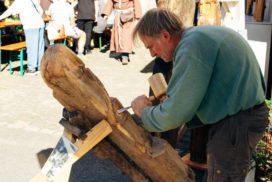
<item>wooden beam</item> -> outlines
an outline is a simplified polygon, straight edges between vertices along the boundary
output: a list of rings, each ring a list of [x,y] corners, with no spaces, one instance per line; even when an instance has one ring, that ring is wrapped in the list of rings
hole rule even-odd
[[[69,159],[67,160],[59,173],[54,178],[54,182],[68,182],[71,168],[74,163],[85,154],[90,150],[97,144],[112,132],[112,128],[110,126],[107,121],[103,120],[86,133],[87,137],[83,140],[80,139],[75,142],[75,144],[78,148],[77,152]],[[45,176],[41,172],[33,178],[30,182],[47,182],[47,180]]]
[[[190,153],[189,153],[183,157],[182,158],[183,161],[190,166],[197,169],[203,170],[207,170],[207,164],[205,163],[198,163],[190,160]]]

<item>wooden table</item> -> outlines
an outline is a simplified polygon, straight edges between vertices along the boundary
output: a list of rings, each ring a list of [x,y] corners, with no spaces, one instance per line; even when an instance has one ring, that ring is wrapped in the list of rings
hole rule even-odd
[[[17,26],[22,25],[21,21],[17,20],[15,21],[10,22],[4,21],[0,21],[0,28],[4,28],[13,26]],[[47,22],[51,20],[50,18],[43,18],[44,22]]]
[[[2,32],[1,28],[11,27],[14,26],[18,26],[22,25],[21,21],[17,20],[18,21],[7,21],[3,20],[5,21],[0,21],[0,48],[2,45]],[[43,18],[44,22],[47,22],[51,20],[50,18]],[[2,71],[1,68],[1,49],[0,52],[0,72]],[[21,77],[23,74],[21,70],[21,72]]]
[[[4,21],[0,21],[0,28],[4,28],[14,26],[22,25],[23,24],[19,21],[9,22]]]

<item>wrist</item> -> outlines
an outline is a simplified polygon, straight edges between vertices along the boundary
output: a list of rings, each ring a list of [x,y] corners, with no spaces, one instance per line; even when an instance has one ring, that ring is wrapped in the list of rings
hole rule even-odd
[[[138,110],[136,114],[137,116],[141,118],[141,111],[143,110]]]

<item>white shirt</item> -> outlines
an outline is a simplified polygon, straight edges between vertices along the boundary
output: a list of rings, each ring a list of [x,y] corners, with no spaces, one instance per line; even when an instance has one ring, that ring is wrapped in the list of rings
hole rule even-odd
[[[15,0],[11,6],[10,5],[9,11],[13,14],[19,14],[21,22],[25,30],[26,29],[40,28],[44,27],[44,22],[42,18],[42,15],[43,11],[40,5],[38,0]],[[36,9],[35,7],[36,5]]]
[[[50,5],[50,6],[48,10],[48,14],[51,16],[52,22],[60,24],[62,24],[66,27],[67,26],[71,26],[71,24],[70,19],[74,17],[74,10],[72,6],[70,4],[63,0],[58,0],[60,1],[54,1],[54,3]]]

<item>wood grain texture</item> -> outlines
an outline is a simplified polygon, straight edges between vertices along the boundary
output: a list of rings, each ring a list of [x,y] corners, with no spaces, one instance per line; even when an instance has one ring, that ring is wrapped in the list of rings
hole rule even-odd
[[[80,113],[83,120],[72,124],[82,128],[89,128],[99,121],[104,119],[108,121],[112,129],[112,133],[105,139],[96,146],[93,152],[97,155],[103,158],[109,158],[118,167],[134,181],[156,181],[160,182],[167,181],[185,181],[187,182],[194,181],[192,171],[183,162],[174,149],[168,144],[166,145],[165,152],[156,158],[152,158],[152,135],[143,128],[136,124],[131,116],[127,111],[118,115],[117,110],[123,108],[120,102],[114,98],[110,98],[102,83],[84,64],[71,50],[64,45],[60,44],[56,44],[47,49],[44,55],[41,66],[41,75],[45,82],[53,91],[53,96],[69,111],[76,111]],[[110,149],[110,155],[106,149]]]

